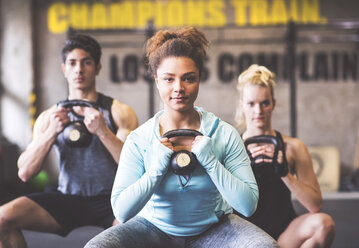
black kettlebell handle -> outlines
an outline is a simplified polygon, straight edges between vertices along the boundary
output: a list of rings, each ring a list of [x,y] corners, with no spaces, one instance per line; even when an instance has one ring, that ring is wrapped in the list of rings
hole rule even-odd
[[[64,141],[68,146],[73,147],[87,147],[90,143],[92,139],[93,135],[89,132],[87,128],[83,122],[84,116],[77,114],[73,109],[74,106],[89,107],[93,108],[98,109],[96,103],[88,101],[76,99],[77,100],[65,100],[58,102],[57,106],[70,109],[73,114],[77,117],[77,120],[69,122],[65,127],[62,132],[62,136]],[[74,132],[78,136],[72,136]],[[77,137],[74,139],[70,137]]]
[[[202,136],[203,134],[196,130],[190,129],[174,129],[176,130],[171,130],[167,132],[162,135],[162,138],[169,138],[181,136],[192,136],[190,137]]]
[[[65,100],[58,102],[58,106],[66,108],[71,108],[72,110],[72,107],[76,106],[89,107],[93,108],[98,109],[97,104],[94,102],[82,100],[76,99],[74,100]]]
[[[263,155],[257,156],[256,159],[265,158],[267,158],[272,159],[272,163],[274,167],[275,173],[282,177],[287,175],[288,173],[288,167],[284,149],[284,144],[281,138],[278,138],[274,136],[268,135],[260,135],[258,136],[254,136],[247,139],[244,142],[248,154],[251,160],[251,165],[255,167],[255,160],[252,156],[250,152],[247,148],[248,144],[259,143],[264,143],[273,144],[275,148],[273,158]],[[283,160],[282,164],[278,164],[278,163],[277,159],[279,150],[283,151]],[[264,162],[260,164],[268,164]]]
[[[275,148],[274,154],[273,157],[273,161],[276,161],[279,149],[280,148],[279,145],[277,138],[273,136],[267,135],[261,135],[257,136],[254,136],[247,139],[244,142],[246,149],[249,144],[258,143],[264,143],[273,144]],[[266,156],[261,155],[263,156],[258,156],[258,158],[270,158]],[[249,152],[247,148],[248,154]]]
[[[198,162],[196,157],[195,154],[186,150],[181,150],[173,153],[170,158],[169,165],[174,173],[178,175],[188,175],[194,170],[196,165]],[[181,136],[188,136],[192,137],[201,136],[203,134],[196,130],[190,129],[174,129],[176,130],[171,130],[162,135],[162,138],[169,138]],[[190,163],[185,166],[180,166],[177,162],[177,158],[180,156],[184,157],[183,156],[187,158],[189,162]]]

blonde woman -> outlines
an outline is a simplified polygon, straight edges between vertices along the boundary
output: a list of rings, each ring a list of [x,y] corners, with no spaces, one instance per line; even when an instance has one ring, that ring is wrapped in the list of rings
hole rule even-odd
[[[260,227],[277,240],[280,247],[329,247],[334,239],[335,227],[333,220],[329,215],[319,212],[322,206],[322,198],[318,182],[313,169],[311,157],[304,143],[300,140],[280,133],[272,128],[272,116],[276,103],[274,96],[274,89],[275,85],[274,74],[265,67],[253,64],[239,76],[237,88],[239,95],[236,118],[237,124],[245,130],[242,135],[243,140],[249,142],[255,136],[276,136],[275,142],[283,145],[277,156],[277,161],[273,160],[275,152],[274,145],[269,143],[256,143],[248,144],[247,148],[259,188],[259,202],[256,212],[247,219]],[[292,193],[309,212],[300,216],[296,216],[291,200]]]

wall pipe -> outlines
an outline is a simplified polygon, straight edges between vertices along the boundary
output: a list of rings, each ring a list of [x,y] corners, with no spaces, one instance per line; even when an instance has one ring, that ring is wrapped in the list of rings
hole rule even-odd
[[[292,21],[288,23],[286,37],[286,49],[288,61],[288,69],[290,89],[290,95],[289,93],[290,99],[289,98],[290,104],[290,132],[292,137],[297,137],[297,117],[296,112],[297,114],[296,99],[296,69],[295,71],[296,65],[296,40],[297,36],[296,31],[296,24]]]

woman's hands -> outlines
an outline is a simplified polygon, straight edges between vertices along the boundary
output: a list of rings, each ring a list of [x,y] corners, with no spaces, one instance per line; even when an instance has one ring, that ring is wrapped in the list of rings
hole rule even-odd
[[[192,151],[196,156],[201,165],[207,170],[209,170],[213,167],[209,166],[213,163],[211,163],[215,157],[212,149],[212,145],[211,138],[199,135],[194,138],[186,136],[187,137],[174,137],[170,139],[166,138],[161,138],[158,144],[161,144],[163,148],[167,148],[174,152],[182,150]]]
[[[196,156],[199,162],[206,170],[206,171],[210,171],[212,170],[215,163],[212,162],[216,159],[216,158],[212,149],[212,141],[210,137],[204,136],[198,136],[193,140],[192,145],[192,151]]]
[[[167,173],[170,158],[173,152],[173,146],[171,142],[170,142],[168,138],[162,138],[159,140],[155,141],[152,145],[152,159],[150,167],[150,174],[156,176],[163,175]]]
[[[264,143],[260,143],[258,144],[248,144],[247,148],[253,158],[255,163],[257,164],[264,163],[272,163],[274,155],[275,149],[274,145],[272,144]],[[283,153],[280,149],[278,152],[277,159],[278,164],[282,164],[283,160]],[[264,157],[256,158],[261,155],[263,155],[267,157],[268,158],[262,158]]]
[[[159,140],[161,144],[165,146],[173,151],[174,151],[174,147],[171,141],[169,140],[171,139],[164,137],[166,138],[162,138]]]

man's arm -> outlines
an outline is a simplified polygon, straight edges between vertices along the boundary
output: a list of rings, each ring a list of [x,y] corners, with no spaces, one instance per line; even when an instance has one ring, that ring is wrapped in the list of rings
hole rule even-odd
[[[33,139],[26,149],[20,156],[18,160],[18,176],[22,181],[26,182],[39,172],[42,166],[43,162],[54,142],[57,136],[57,134],[61,132],[66,124],[69,122],[68,114],[68,110],[64,108],[57,108],[57,106],[54,106],[40,114],[35,123],[33,133]]]
[[[122,148],[128,134],[138,126],[138,122],[136,114],[132,108],[114,99],[111,109],[113,119],[118,129],[116,134],[113,134],[106,124],[103,115],[98,111],[92,108],[85,108],[85,117],[84,122],[86,126],[91,133],[96,134],[118,164]]]
[[[312,161],[311,157],[306,147],[303,142],[298,139],[287,137],[288,142],[284,142],[287,144],[287,148],[288,164],[293,164],[295,167],[296,176],[289,173],[288,175],[282,178],[283,181],[291,191],[298,201],[309,211],[313,213],[320,211],[322,207],[322,198],[320,188],[313,168]]]

